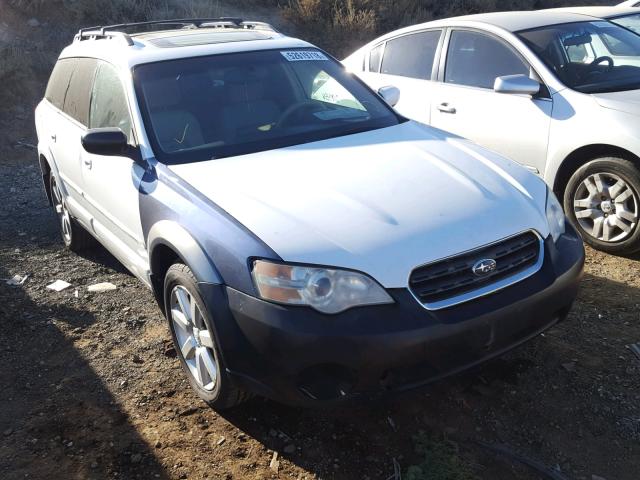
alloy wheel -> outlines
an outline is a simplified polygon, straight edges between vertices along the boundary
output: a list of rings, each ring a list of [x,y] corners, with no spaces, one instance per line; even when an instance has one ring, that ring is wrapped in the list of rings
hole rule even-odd
[[[68,246],[72,240],[72,231],[71,218],[68,210],[62,197],[62,194],[56,181],[55,177],[52,176],[51,185],[52,197],[55,210],[60,222],[63,239]]]
[[[199,386],[205,390],[212,391],[215,387],[218,380],[218,365],[214,352],[214,343],[212,335],[207,326],[194,298],[185,287],[178,285],[173,288],[170,299],[171,310],[170,315],[179,349],[191,374]]]
[[[584,231],[600,241],[613,243],[623,241],[632,235],[638,224],[639,210],[639,204],[637,195],[627,182],[617,175],[606,172],[592,174],[585,178],[575,191],[573,200],[574,214],[579,224]]]

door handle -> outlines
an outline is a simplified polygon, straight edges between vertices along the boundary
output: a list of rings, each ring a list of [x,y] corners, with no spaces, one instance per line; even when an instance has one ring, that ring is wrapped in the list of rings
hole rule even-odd
[[[51,140],[54,142],[56,142],[57,138],[58,137],[54,134],[51,135]]]
[[[456,112],[456,108],[452,106],[451,106],[447,103],[442,103],[437,107],[440,112],[451,114],[455,114]]]
[[[92,160],[89,158],[84,158],[83,161],[84,165],[89,169],[93,168],[92,167]]]

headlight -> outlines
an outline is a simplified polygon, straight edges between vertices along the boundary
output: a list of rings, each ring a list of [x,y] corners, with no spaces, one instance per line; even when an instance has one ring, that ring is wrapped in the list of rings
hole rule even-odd
[[[554,241],[557,241],[561,235],[565,234],[565,215],[561,205],[552,191],[548,188],[547,192],[546,209],[546,215],[549,226],[550,232]]]
[[[307,305],[323,313],[335,314],[356,306],[378,304],[393,303],[393,300],[381,286],[368,276],[358,273],[349,271],[309,266],[296,266],[270,262],[261,260],[255,260],[253,266],[252,275],[260,297],[266,300],[293,305]]]

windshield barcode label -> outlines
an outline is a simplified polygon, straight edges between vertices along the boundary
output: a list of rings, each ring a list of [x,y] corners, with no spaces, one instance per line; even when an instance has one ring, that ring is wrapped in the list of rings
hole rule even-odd
[[[281,51],[282,55],[290,62],[297,61],[324,61],[328,60],[327,56],[320,52],[316,51]]]

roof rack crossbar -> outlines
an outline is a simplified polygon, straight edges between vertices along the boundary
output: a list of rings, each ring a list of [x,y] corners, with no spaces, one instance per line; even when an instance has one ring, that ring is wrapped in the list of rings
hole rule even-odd
[[[232,17],[217,17],[213,18],[190,18],[149,21],[117,24],[105,26],[97,26],[80,29],[74,39],[79,41],[94,38],[108,38],[119,37],[124,38],[128,45],[133,45],[133,41],[128,33],[120,31],[126,29],[130,29],[138,27],[157,26],[172,26],[184,28],[236,28],[253,29],[257,28],[266,29],[276,32],[277,30],[269,24],[264,22],[250,21],[246,21],[240,18]]]

